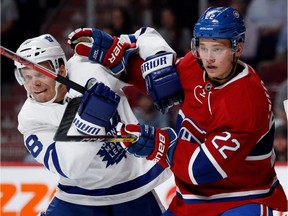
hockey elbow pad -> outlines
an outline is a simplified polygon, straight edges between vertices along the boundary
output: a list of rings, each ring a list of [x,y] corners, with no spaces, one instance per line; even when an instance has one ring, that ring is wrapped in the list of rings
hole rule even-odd
[[[167,112],[167,111],[171,106],[176,105],[182,102],[184,97],[184,93],[182,87],[178,73],[177,73],[173,58],[174,58],[172,53],[161,53],[148,57],[145,61],[141,66],[142,75],[145,80],[147,93],[151,96],[154,102],[156,109],[161,111],[163,113]]]

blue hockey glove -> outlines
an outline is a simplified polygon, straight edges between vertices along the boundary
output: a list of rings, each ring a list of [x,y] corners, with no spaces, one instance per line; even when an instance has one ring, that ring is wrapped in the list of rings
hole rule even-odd
[[[74,50],[78,54],[83,56],[87,56],[91,61],[101,64],[108,67],[112,72],[114,76],[122,72],[126,68],[129,58],[131,54],[137,51],[136,44],[132,43],[122,42],[118,37],[112,36],[96,28],[80,28],[68,34],[68,43]]]
[[[153,160],[160,164],[165,168],[173,165],[172,161],[175,148],[177,144],[177,136],[173,129],[168,127],[160,129],[156,129],[152,126],[141,124],[142,125],[129,124],[125,125],[120,122],[117,126],[117,131],[122,135],[132,134],[137,136],[139,138],[135,142],[131,143],[132,142],[125,142],[121,143],[124,148],[130,153],[136,156],[145,157],[149,160]]]
[[[84,94],[80,106],[78,110],[78,114],[81,119],[93,124],[104,127],[110,122],[110,120],[114,115],[116,111],[118,104],[120,100],[120,97],[108,87],[101,83],[95,83],[95,79],[89,79],[86,85],[87,90]]]
[[[173,58],[173,53],[160,53],[147,58],[141,66],[142,74],[145,79],[147,92],[152,98],[154,102],[156,109],[161,111],[163,113],[167,112],[170,107],[177,104],[182,103],[184,97],[184,93],[182,87],[179,76],[176,70],[176,66],[174,65]]]

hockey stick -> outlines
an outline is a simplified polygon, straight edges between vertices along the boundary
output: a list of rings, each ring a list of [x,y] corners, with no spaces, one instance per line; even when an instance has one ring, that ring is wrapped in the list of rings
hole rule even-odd
[[[25,58],[20,56],[12,51],[2,46],[0,46],[1,55],[3,55],[8,58],[12,60],[16,61],[41,73],[65,85],[83,94],[85,92],[85,88],[77,83],[74,82],[65,77],[62,76],[44,67]]]
[[[60,124],[56,133],[54,137],[54,141],[58,141],[71,142],[71,141],[78,142],[132,142],[136,140],[136,137],[132,135],[128,136],[106,135],[94,135],[96,136],[88,135],[83,135],[79,136],[75,135],[68,135],[68,132],[70,128],[77,111],[79,106],[81,102],[81,97],[76,97],[71,100],[68,104],[65,111]]]
[[[136,140],[136,136],[118,136],[102,135],[98,136],[98,135],[93,136],[89,135],[84,135],[78,136],[68,135],[69,129],[75,116],[81,101],[81,98],[75,98],[70,101],[67,106],[57,131],[54,137],[55,141],[77,142],[81,141],[86,142],[132,142]],[[52,71],[44,67],[25,58],[20,56],[12,51],[0,45],[0,51],[2,55],[14,61],[16,61],[41,73],[69,87],[83,94],[85,92],[85,88],[77,83],[74,82],[60,75],[56,74]]]

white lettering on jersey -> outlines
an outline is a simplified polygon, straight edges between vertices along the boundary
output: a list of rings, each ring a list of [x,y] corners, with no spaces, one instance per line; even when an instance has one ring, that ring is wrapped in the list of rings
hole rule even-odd
[[[265,94],[269,104],[269,110],[268,119],[270,119],[271,115],[272,108],[272,104],[270,96],[269,97],[268,91],[263,82],[262,80],[261,82],[263,89],[264,87]]]
[[[233,146],[223,145],[223,146],[219,148],[219,146],[216,141],[218,140],[225,141],[225,142],[229,141],[231,137],[231,133],[227,132],[222,132],[226,135],[224,136],[217,135],[213,138],[212,143],[217,150],[218,148],[219,153],[223,156],[224,159],[227,159],[227,156],[224,151],[226,150],[229,151],[235,151],[240,148],[240,144],[238,140],[234,138],[228,143],[232,143],[231,142],[235,144],[235,146]]]

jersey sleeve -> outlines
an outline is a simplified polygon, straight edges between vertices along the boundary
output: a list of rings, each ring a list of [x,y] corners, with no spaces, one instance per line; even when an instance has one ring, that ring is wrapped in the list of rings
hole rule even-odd
[[[96,143],[70,142],[55,142],[53,139],[65,109],[66,105],[57,104],[55,103],[48,105],[41,105],[30,101],[26,101],[21,110],[18,116],[18,123],[19,121],[18,130],[24,135],[24,144],[30,153],[38,162],[42,164],[50,171],[67,178],[76,178],[85,172],[96,153],[99,148]]]
[[[138,48],[139,55],[141,58],[145,60],[148,56],[154,55],[160,52],[172,52],[175,58],[176,58],[176,53],[168,44],[160,34],[154,28],[148,27],[142,27],[133,34],[125,35],[121,35],[120,38],[125,41],[132,43],[136,43],[136,45]]]

